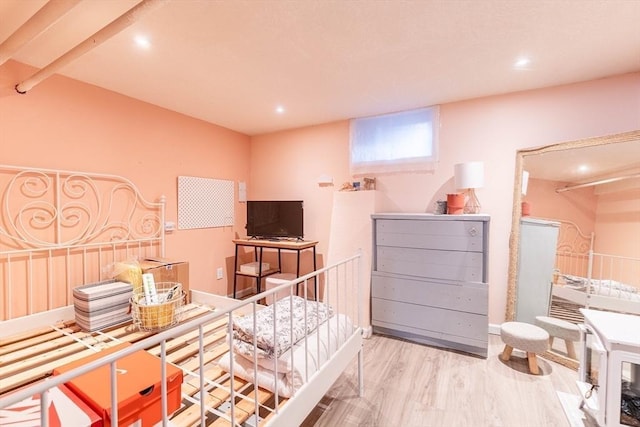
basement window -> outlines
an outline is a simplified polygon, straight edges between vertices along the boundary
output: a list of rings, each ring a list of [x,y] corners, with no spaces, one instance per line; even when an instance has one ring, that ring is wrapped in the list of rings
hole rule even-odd
[[[350,125],[350,166],[352,175],[359,175],[404,172],[415,172],[434,171],[437,160],[437,142],[438,116],[439,108],[431,107],[390,114],[353,119]]]

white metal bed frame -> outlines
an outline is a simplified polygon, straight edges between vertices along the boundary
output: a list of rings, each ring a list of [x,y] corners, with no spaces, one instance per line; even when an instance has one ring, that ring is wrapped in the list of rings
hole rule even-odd
[[[258,302],[271,295],[285,291],[294,294],[298,284],[303,283],[306,291],[308,284],[315,283],[315,278],[325,277],[325,282],[330,284],[325,292],[331,294],[326,297],[333,302],[332,306],[339,312],[347,311],[350,303],[347,293],[349,281],[360,282],[361,254],[357,254],[338,263],[321,269],[242,301],[235,301],[209,294],[193,291],[192,296],[195,302],[216,303],[233,301],[228,308],[217,309],[213,312],[163,331],[117,352],[110,354],[64,374],[53,376],[0,398],[0,408],[4,408],[35,395],[41,395],[41,424],[47,426],[48,402],[48,390],[103,365],[109,365],[111,374],[112,405],[111,420],[118,420],[115,391],[117,361],[126,355],[155,346],[160,346],[160,358],[165,366],[167,354],[166,349],[171,340],[193,331],[198,331],[200,372],[205,372],[203,353],[205,349],[203,330],[205,326],[227,317],[228,333],[232,333],[232,316],[254,313],[261,308]],[[316,405],[356,356],[358,361],[358,394],[363,395],[363,331],[359,320],[346,340],[316,372],[312,374],[290,399],[283,406],[279,401],[278,393],[274,393],[275,402],[271,417],[265,422],[265,426],[284,426],[299,425]],[[263,390],[256,387],[246,396],[235,390],[232,364],[229,387],[211,383],[205,376],[192,372],[187,373],[200,381],[199,397],[191,403],[205,402],[210,387],[222,387],[230,394],[229,401],[233,403],[237,399],[250,400],[255,406],[255,414],[265,409],[259,402],[258,393]],[[234,404],[227,413],[200,404],[200,425],[206,425],[205,419],[209,413],[227,420],[230,425],[238,425],[235,420]],[[161,373],[162,395],[162,417],[164,426],[169,425],[166,394],[166,372],[164,368]],[[358,318],[362,315],[358,304]]]
[[[0,323],[0,338],[43,325],[50,325],[60,320],[71,320],[73,315],[71,289],[84,283],[103,279],[105,265],[126,258],[155,254],[164,255],[164,197],[156,204],[143,199],[135,185],[127,179],[112,175],[7,166],[0,166],[0,181],[3,185],[0,231],[0,275],[6,311]],[[299,283],[303,283],[305,299],[309,283],[325,285],[323,301],[333,307],[335,313],[345,313],[354,319],[352,327],[341,346],[335,349],[314,374],[306,377],[304,383],[285,404],[281,404],[277,391],[273,394],[275,405],[264,424],[268,426],[300,424],[357,355],[358,365],[358,394],[363,394],[362,311],[362,254],[358,254],[242,301],[196,291],[191,292],[192,302],[209,306],[210,313],[185,322],[68,372],[11,392],[0,397],[0,409],[35,395],[41,395],[41,423],[48,426],[48,390],[103,365],[111,365],[112,419],[117,426],[116,368],[118,359],[138,351],[159,345],[161,360],[166,363],[167,343],[189,332],[197,331],[199,372],[205,373],[203,328],[226,317],[228,333],[232,334],[232,316],[254,313],[263,307],[257,303],[268,297],[285,292],[294,295]],[[198,399],[190,398],[192,403],[203,402],[211,387],[225,388],[229,395],[230,413],[200,404],[200,423],[205,426],[205,418],[211,414],[233,425],[238,425],[234,411],[236,398],[254,402],[256,415],[265,410],[257,395],[265,391],[256,386],[247,396],[236,390],[232,363],[229,387],[211,383],[205,376],[191,371],[186,373],[200,383]],[[48,292],[56,288],[56,272],[63,271],[66,304],[55,305],[50,299],[41,311],[32,300],[39,277],[35,271],[43,264],[46,270],[45,281]],[[11,309],[19,286],[26,286],[27,308],[25,315],[15,315]],[[168,425],[166,375],[164,362],[161,374],[163,425]],[[22,275],[12,266],[20,262]],[[308,334],[300,342],[306,343]]]
[[[4,303],[0,309],[0,321],[66,306],[72,303],[72,289],[79,285],[105,279],[105,266],[119,260],[152,256],[164,256],[165,199],[163,195],[158,202],[147,201],[131,181],[115,175],[0,165],[0,184],[2,203],[2,214],[0,218],[0,276],[3,285],[0,290]],[[39,292],[45,291],[48,297],[45,305],[38,307],[35,301],[36,285]],[[61,301],[53,301],[57,292],[65,296]],[[44,290],[39,279],[45,280],[46,286]],[[38,274],[45,269],[47,274]]]
[[[593,232],[589,234],[582,232],[578,225],[571,221],[554,219],[552,221],[560,223],[557,245],[556,246],[556,257],[555,270],[566,274],[586,276],[588,269],[588,253],[593,250],[595,236]]]
[[[594,252],[594,233],[584,234],[574,222],[563,220],[553,220],[561,224],[557,247],[554,284],[552,295],[584,307],[625,313],[640,314],[640,302],[619,297],[614,291],[597,293],[596,289],[600,281],[613,280],[626,283],[636,288],[640,298],[640,259]],[[586,290],[578,290],[562,284],[561,274],[582,277],[587,280]]]

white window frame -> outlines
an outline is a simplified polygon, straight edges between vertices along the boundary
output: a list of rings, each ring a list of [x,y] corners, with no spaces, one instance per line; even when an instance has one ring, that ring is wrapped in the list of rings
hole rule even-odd
[[[435,170],[438,159],[439,106],[434,106],[396,113],[353,119],[350,123],[350,170],[352,175],[356,176],[403,172],[427,172]],[[427,127],[419,140],[413,140],[416,131],[415,124]],[[414,135],[406,134],[407,130]]]

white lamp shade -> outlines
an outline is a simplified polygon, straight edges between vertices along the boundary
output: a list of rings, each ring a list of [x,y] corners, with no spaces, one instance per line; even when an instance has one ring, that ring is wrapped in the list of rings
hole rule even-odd
[[[454,165],[455,187],[458,189],[481,188],[484,184],[484,166],[483,162],[468,162]]]
[[[529,173],[528,171],[524,170],[523,169],[522,176],[522,184],[521,189],[522,195],[526,195],[528,187]]]

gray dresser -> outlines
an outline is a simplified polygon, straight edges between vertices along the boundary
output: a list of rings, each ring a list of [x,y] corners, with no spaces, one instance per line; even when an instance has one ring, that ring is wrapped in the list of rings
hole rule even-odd
[[[373,230],[372,288],[372,323],[374,332],[403,338],[420,343],[459,350],[486,357],[488,337],[488,254],[489,215],[456,215],[400,214],[372,214]]]

